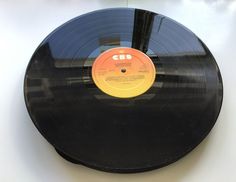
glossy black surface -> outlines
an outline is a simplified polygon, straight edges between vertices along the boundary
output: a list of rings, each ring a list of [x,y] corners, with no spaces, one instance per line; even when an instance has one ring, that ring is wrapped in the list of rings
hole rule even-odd
[[[221,107],[223,91],[221,75],[212,55],[205,45],[190,31],[176,22],[164,16],[143,10],[120,8],[96,11],[76,18],[64,24],[48,36],[40,45],[33,55],[26,72],[24,87],[26,105],[34,123],[43,136],[60,152],[62,156],[76,163],[81,163],[91,167],[103,170],[117,172],[135,172],[148,170],[164,166],[177,160],[186,154],[199,144],[209,132],[216,121]],[[129,99],[120,99],[106,95],[95,86],[91,77],[91,66],[96,57],[104,50],[118,46],[135,48],[144,52],[152,59],[157,71],[155,83],[147,92],[140,96]]]

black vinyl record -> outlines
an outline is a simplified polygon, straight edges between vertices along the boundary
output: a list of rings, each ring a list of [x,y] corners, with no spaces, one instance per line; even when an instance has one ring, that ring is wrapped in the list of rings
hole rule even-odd
[[[67,160],[101,170],[115,172],[140,172],[165,166],[181,158],[197,146],[209,133],[216,121],[222,104],[223,90],[221,75],[217,65],[212,55],[206,46],[198,37],[185,27],[165,16],[144,10],[125,8],[116,8],[96,11],[78,17],[64,24],[52,32],[39,46],[31,58],[26,71],[24,85],[24,91],[26,106],[33,122],[40,132],[55,148]],[[103,66],[98,69],[100,61]]]

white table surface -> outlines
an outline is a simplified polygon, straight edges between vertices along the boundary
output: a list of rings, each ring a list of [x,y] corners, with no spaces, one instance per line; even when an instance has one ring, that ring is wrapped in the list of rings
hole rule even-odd
[[[12,0],[0,0],[0,122],[0,182],[96,182],[118,182],[122,181],[129,182],[204,182],[236,182],[236,74],[236,1],[232,0],[118,0]],[[161,169],[143,173],[133,174],[115,174],[98,171],[80,165],[76,165],[66,161],[57,154],[54,149],[39,133],[31,121],[25,107],[23,95],[23,82],[24,74],[28,61],[38,45],[49,33],[64,22],[84,13],[98,9],[113,7],[126,7],[128,6],[151,10],[174,19],[186,26],[200,37],[210,49],[217,61],[223,77],[224,89],[224,99],[222,109],[217,122],[210,134],[197,148],[188,155],[177,162]]]

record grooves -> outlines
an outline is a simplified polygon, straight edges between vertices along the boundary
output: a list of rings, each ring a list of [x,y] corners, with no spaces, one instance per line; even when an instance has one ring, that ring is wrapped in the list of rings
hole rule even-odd
[[[222,104],[223,94],[223,88],[221,74],[214,58],[204,43],[194,34],[182,25],[165,16],[144,10],[128,8],[115,8],[96,11],[75,18],[56,29],[41,43],[31,58],[26,71],[24,85],[24,93],[26,105],[32,121],[40,132],[56,149],[60,155],[69,161],[105,171],[127,173],[145,171],[165,166],[178,160],[196,147],[207,135],[215,124]]]

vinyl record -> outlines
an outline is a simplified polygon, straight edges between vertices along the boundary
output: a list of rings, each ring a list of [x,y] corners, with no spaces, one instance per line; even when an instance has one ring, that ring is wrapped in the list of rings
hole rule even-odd
[[[198,37],[185,27],[169,18],[146,10],[125,8],[116,8],[96,11],[78,17],[64,24],[52,32],[39,46],[33,55],[26,70],[24,85],[24,91],[26,106],[33,122],[40,132],[56,149],[67,160],[101,170],[113,172],[140,172],[165,166],[181,158],[197,146],[209,133],[216,121],[222,104],[223,90],[221,75],[217,65],[212,55],[206,46]]]

